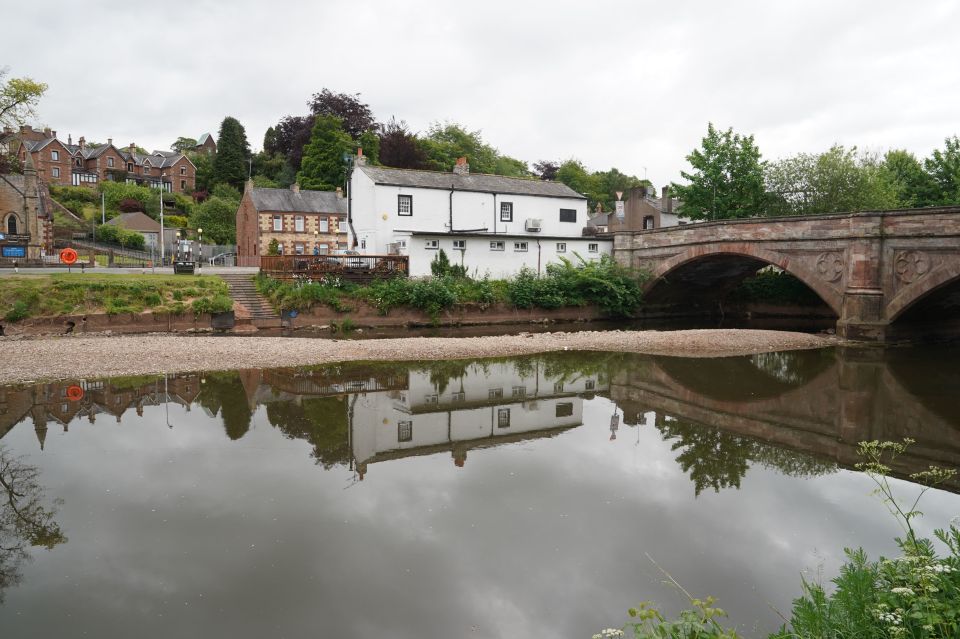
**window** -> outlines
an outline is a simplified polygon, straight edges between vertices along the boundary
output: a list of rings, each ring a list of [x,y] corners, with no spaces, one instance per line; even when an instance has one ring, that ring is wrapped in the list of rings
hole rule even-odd
[[[150,169],[148,166],[144,166],[143,169],[143,174],[145,175],[149,175],[150,173]]]
[[[510,426],[510,408],[499,408],[497,415],[497,420],[498,428],[506,428]]]
[[[412,421],[398,421],[398,442],[408,442],[412,441]]]
[[[273,231],[278,232],[283,230],[282,217],[281,215],[273,215]]]
[[[14,215],[10,215],[7,220],[7,233],[10,235],[18,235],[18,220]]]
[[[107,160],[107,166],[112,168],[113,166],[114,168],[114,158],[112,157],[108,157]]]
[[[644,216],[642,225],[644,230],[655,229],[655,221],[653,216]]]
[[[284,253],[284,247],[283,243],[279,243],[278,246],[278,253],[279,255],[283,255]]]
[[[367,249],[366,248],[366,240],[365,238],[360,240],[360,248],[363,250]]]
[[[294,245],[295,254],[298,255],[303,255],[304,253],[304,246],[302,243],[298,243]]]
[[[553,386],[554,393],[563,393],[564,391],[564,385],[562,381],[557,381],[559,382],[555,382],[554,387]]]
[[[514,252],[524,252],[528,251],[528,242],[514,242]]]
[[[407,240],[405,239],[399,239],[397,243],[398,247],[402,249],[406,249],[407,247]]]
[[[131,163],[127,163],[127,171],[129,172],[133,172],[133,164]]]
[[[512,389],[512,397],[519,397],[521,398],[526,396],[526,386],[514,386]]]
[[[454,240],[453,243],[453,249],[456,250],[465,250],[466,246],[464,245],[466,244],[465,240]]]
[[[591,253],[598,253],[598,243],[589,243],[588,246],[588,252]]]
[[[75,165],[78,167],[81,167],[82,165],[81,159],[77,158],[75,161]]]
[[[491,241],[490,244],[490,251],[505,251],[505,243],[502,241]]]
[[[559,209],[559,221],[562,222],[576,223],[577,219],[577,213],[575,209]]]
[[[595,381],[591,379],[589,379],[585,381],[585,390],[594,390],[595,388]]]
[[[51,160],[54,161],[59,161],[59,151],[57,150],[51,150]]]
[[[295,232],[305,232],[305,226],[304,217],[301,215],[296,215],[295,218]]]
[[[187,184],[186,180],[181,180],[180,182],[180,186],[181,190],[186,190],[187,188]]]
[[[185,166],[181,166],[180,169],[180,174],[181,176],[186,175],[186,168]]]
[[[52,177],[57,178],[61,177],[60,176],[60,171],[59,167],[52,167]]]
[[[439,248],[439,240],[426,240],[425,243],[425,248],[434,250]]]
[[[465,402],[465,392],[463,391],[452,392],[451,401],[454,402]]]
[[[555,414],[556,417],[569,417],[573,416],[573,402],[556,403]]]
[[[329,233],[329,218],[322,218],[318,218],[319,232],[324,233]]]
[[[498,388],[494,389],[490,389],[488,392],[488,399],[498,399],[503,397],[503,392],[502,388]]]
[[[566,251],[566,243],[562,242],[560,242],[556,244],[556,252],[559,253],[565,253]]]
[[[424,402],[427,404],[438,404],[438,399],[439,399],[437,394],[424,395]]]
[[[500,221],[507,222],[512,222],[513,218],[513,207],[512,202],[501,202],[500,209]]]
[[[398,195],[398,215],[403,216],[412,216],[412,195]]]
[[[328,244],[323,243],[318,245],[318,250],[320,255],[325,255],[329,254],[329,248]]]

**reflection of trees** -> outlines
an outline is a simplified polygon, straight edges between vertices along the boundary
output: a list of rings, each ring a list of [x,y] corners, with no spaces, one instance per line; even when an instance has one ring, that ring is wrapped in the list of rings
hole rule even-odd
[[[53,519],[56,513],[55,507],[44,507],[44,490],[39,481],[39,472],[37,468],[24,463],[23,459],[11,456],[5,447],[0,446],[0,501],[0,589],[0,603],[6,588],[19,584],[22,578],[20,566],[29,557],[27,549],[32,546],[50,549],[67,541],[59,526]]]
[[[198,398],[198,403],[215,415],[219,412],[224,424],[225,431],[230,439],[237,440],[244,436],[249,429],[252,415],[247,402],[247,398],[238,371],[206,373],[204,387]]]
[[[308,441],[313,447],[312,456],[327,469],[339,464],[347,464],[350,458],[350,451],[348,443],[348,425],[346,403],[335,397],[326,398],[304,398],[299,404],[287,401],[270,402],[266,404],[266,413],[269,422],[291,439],[302,439]]]
[[[671,450],[680,452],[676,460],[694,483],[695,494],[699,495],[705,488],[712,488],[716,492],[723,488],[738,488],[752,461],[774,469],[788,476],[809,477],[833,472],[836,468],[835,464],[822,461],[805,454],[778,447],[750,438],[732,434],[717,428],[709,427],[686,420],[662,419],[658,417],[656,425],[664,440],[677,440],[671,444]]]

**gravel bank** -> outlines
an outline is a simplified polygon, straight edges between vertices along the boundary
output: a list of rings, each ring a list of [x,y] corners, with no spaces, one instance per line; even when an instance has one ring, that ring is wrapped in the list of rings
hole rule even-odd
[[[618,351],[693,357],[715,357],[774,351],[818,348],[834,344],[833,338],[792,332],[732,329],[656,331],[619,331],[527,334],[489,337],[419,338],[380,339],[359,341],[277,337],[197,337],[160,334],[133,336],[69,336],[21,340],[1,339],[8,355],[0,370],[0,384],[44,379],[84,378],[188,371],[275,367],[364,360],[436,360],[508,356],[561,350]]]

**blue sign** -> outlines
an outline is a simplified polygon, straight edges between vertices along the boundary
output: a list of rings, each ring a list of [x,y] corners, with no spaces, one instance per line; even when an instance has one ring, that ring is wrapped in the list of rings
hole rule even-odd
[[[26,256],[26,247],[20,246],[3,246],[2,249],[2,257],[18,258],[22,258]]]

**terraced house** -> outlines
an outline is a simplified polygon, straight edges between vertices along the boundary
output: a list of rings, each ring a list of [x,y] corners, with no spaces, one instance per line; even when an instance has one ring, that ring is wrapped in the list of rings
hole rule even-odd
[[[347,247],[346,217],[347,213],[347,201],[342,192],[302,190],[295,184],[288,189],[255,188],[248,182],[237,213],[237,262],[239,266],[260,266],[260,256],[268,254],[272,242],[276,240],[278,253],[289,255],[325,255]]]
[[[155,150],[151,153],[141,152],[133,142],[126,147],[117,147],[109,137],[106,144],[91,145],[81,136],[75,145],[70,135],[65,143],[57,137],[57,132],[48,128],[38,131],[27,125],[16,131],[6,128],[0,138],[23,162],[29,154],[37,171],[38,179],[48,184],[95,187],[101,180],[132,183],[179,193],[190,193],[195,189],[196,168],[187,156],[180,152]]]

